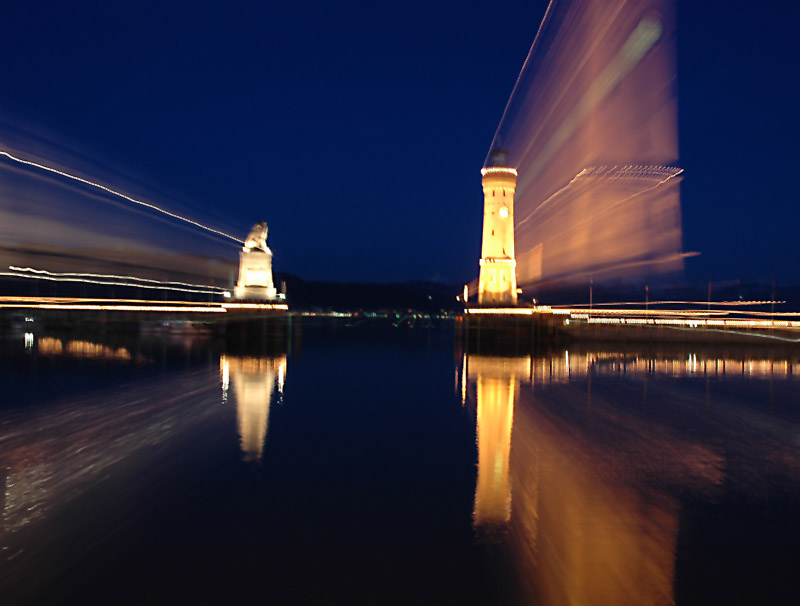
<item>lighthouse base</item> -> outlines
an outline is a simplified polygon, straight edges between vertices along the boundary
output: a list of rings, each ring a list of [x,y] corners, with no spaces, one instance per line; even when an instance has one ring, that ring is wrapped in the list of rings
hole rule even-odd
[[[478,301],[480,306],[501,307],[512,307],[517,305],[516,261],[512,259],[481,259],[480,266]]]

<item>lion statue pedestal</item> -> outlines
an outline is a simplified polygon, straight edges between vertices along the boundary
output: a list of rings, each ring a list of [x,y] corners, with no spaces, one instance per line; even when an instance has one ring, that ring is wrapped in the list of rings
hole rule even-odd
[[[266,244],[268,230],[266,222],[260,222],[253,227],[240,254],[239,278],[234,290],[234,297],[238,300],[273,300],[277,298],[277,291],[273,283],[272,266],[272,253]]]

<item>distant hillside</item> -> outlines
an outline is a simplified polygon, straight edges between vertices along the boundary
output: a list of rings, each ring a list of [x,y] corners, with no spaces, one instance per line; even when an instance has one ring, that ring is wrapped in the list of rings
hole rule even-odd
[[[339,283],[333,282],[316,282],[306,281],[294,275],[276,272],[275,277],[276,286],[281,290],[281,283],[286,282],[287,299],[292,309],[305,310],[334,310],[338,311],[408,309],[427,312],[451,311],[460,310],[461,306],[456,297],[463,287],[432,282],[416,281],[390,284]]]

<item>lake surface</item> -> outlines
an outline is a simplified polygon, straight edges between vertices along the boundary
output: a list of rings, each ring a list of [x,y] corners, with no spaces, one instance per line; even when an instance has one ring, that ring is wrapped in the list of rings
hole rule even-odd
[[[292,335],[259,351],[240,351],[203,337],[11,334],[0,340],[0,484],[4,485],[0,531],[0,603],[83,604],[239,603],[310,604],[798,604],[796,570],[800,557],[800,350],[585,347],[517,355],[465,351],[448,327],[352,327],[343,322],[297,326]]]

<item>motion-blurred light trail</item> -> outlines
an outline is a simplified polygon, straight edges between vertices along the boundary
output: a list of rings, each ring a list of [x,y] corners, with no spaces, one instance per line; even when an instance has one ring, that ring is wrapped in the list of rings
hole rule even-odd
[[[0,307],[8,308],[31,309],[73,311],[105,311],[128,312],[152,312],[169,313],[180,312],[184,313],[188,312],[195,313],[226,313],[226,310],[220,307],[197,307],[189,308],[166,305],[151,306],[133,305],[109,304],[102,305],[98,304],[53,304],[44,303],[40,304],[2,304]]]
[[[613,206],[618,206],[648,192],[652,191],[658,187],[665,184],[670,180],[681,175],[685,171],[676,167],[656,167],[642,166],[620,167],[610,167],[587,168],[578,173],[569,183],[546,199],[534,209],[525,217],[516,222],[517,228],[529,221],[537,211],[566,191],[581,179],[590,176],[601,176],[613,181],[624,177],[633,178],[645,178],[664,177],[653,185],[633,194],[626,198],[615,202]]]
[[[637,26],[619,52],[599,76],[595,79],[569,115],[561,123],[559,128],[539,151],[533,163],[526,168],[519,186],[523,187],[530,181],[534,180],[560,149],[573,135],[590,114],[611,92],[659,39],[662,29],[660,21],[650,18],[645,18]]]
[[[152,312],[204,313],[219,313],[266,311],[287,312],[289,306],[285,303],[240,303],[196,302],[176,300],[165,300],[161,301],[130,299],[99,299],[52,297],[0,296],[0,309],[30,309],[76,311]]]
[[[649,307],[661,305],[693,305],[728,307],[751,306],[760,306],[774,304],[785,304],[787,301],[774,301],[770,300],[756,301],[703,301],[665,300],[661,301],[657,300],[652,300],[648,302]],[[592,307],[636,306],[642,306],[642,301],[628,301],[624,302],[593,303]],[[551,305],[552,308],[588,308],[590,304],[570,304],[568,305]],[[772,311],[769,315],[773,315]]]
[[[58,282],[72,282],[110,286],[132,287],[183,292],[198,294],[207,294],[225,296],[227,291],[220,289],[215,289],[211,290],[207,287],[187,288],[179,287],[129,281],[118,281],[96,280],[88,278],[61,276],[51,274],[47,275],[40,273],[34,274],[15,271],[9,272],[0,272],[0,276],[5,276],[19,278],[44,280]]]
[[[518,285],[524,288],[533,286],[545,289],[562,283],[611,279],[638,280],[681,271],[686,253],[681,252],[682,242],[679,184],[683,171],[675,165],[678,159],[674,0],[551,0],[492,139],[492,148],[499,143],[509,152],[509,164],[519,171],[515,195],[515,237]]]
[[[198,289],[206,289],[213,288],[206,284],[195,284],[176,281],[163,281],[127,275],[106,274],[71,272],[52,272],[47,270],[25,267],[9,266],[8,269],[14,272],[37,274],[41,276],[51,276],[57,278],[98,278],[124,280],[145,283],[136,285],[149,288],[151,287],[146,284],[153,284],[165,286],[183,286]],[[221,295],[229,291],[217,289],[214,291]],[[201,292],[209,292],[205,290]]]
[[[35,162],[23,159],[13,155],[7,151],[0,149],[0,156],[4,156],[14,162],[58,175],[104,191],[112,195],[123,199],[137,205],[147,208],[192,225],[208,232],[222,236],[240,244],[244,244],[242,240],[227,233],[205,225],[186,217],[182,216],[159,207],[153,204],[136,199],[123,193],[87,179],[62,171],[58,169]]]
[[[549,18],[555,0],[550,0],[539,28],[516,80],[506,104],[498,125],[486,154],[484,162],[484,166],[488,165],[489,158],[494,147],[501,129],[503,125],[511,103],[514,98],[523,75],[525,72],[529,61],[536,48],[543,29]]]

